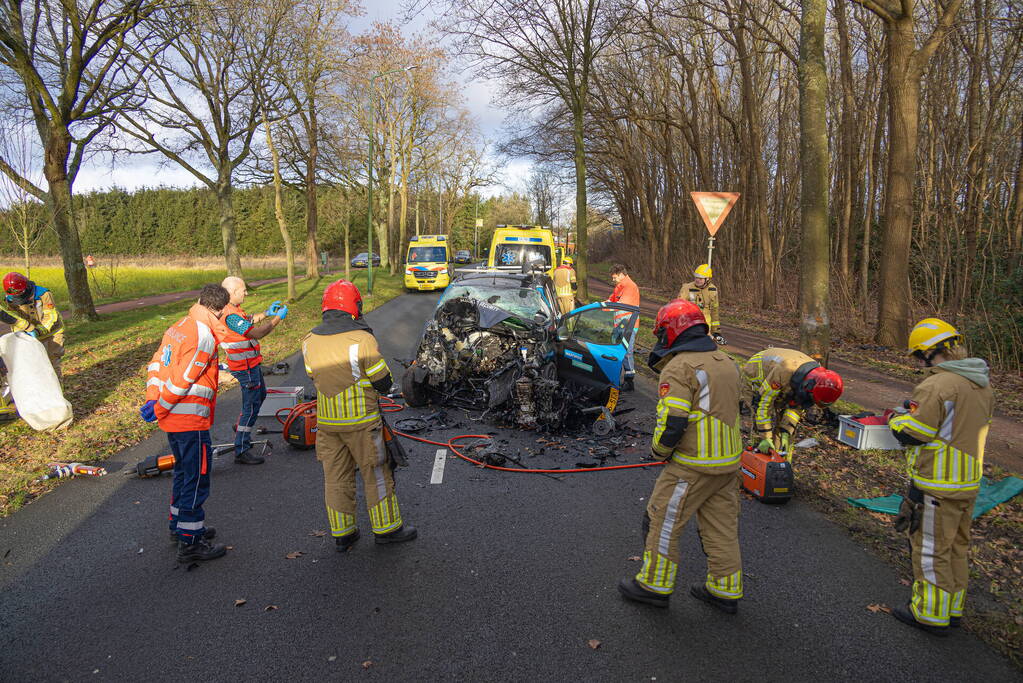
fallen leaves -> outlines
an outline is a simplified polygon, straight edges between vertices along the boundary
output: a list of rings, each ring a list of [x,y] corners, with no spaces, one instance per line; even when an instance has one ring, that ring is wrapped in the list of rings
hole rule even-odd
[[[891,608],[886,605],[878,603],[874,603],[867,606],[867,610],[873,613],[878,613],[882,612],[887,614],[891,614]]]
[[[277,610],[280,608],[276,605],[271,605],[273,604],[265,606],[263,610],[265,612],[267,612]]]
[[[308,535],[312,537],[323,537],[328,533],[324,530],[312,530]]]
[[[591,639],[587,641],[587,646],[594,650],[600,648],[602,644],[600,640],[595,639]]]
[[[371,668],[374,664],[375,663],[371,660],[366,660],[361,663],[361,665],[363,669],[367,669]]]
[[[304,551],[292,551],[285,555],[286,559],[296,559],[304,555]]]
[[[245,604],[246,604],[247,600],[243,598],[239,598],[234,601],[234,605],[235,607],[239,607]]]
[[[639,556],[637,556],[633,555],[635,556],[631,556],[627,557],[628,561],[640,561],[642,558]]]

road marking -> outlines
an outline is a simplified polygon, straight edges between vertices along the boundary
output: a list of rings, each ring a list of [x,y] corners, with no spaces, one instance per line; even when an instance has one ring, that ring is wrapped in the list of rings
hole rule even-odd
[[[443,482],[444,470],[446,460],[447,450],[442,448],[436,451],[435,459],[430,482],[432,484],[440,484]]]

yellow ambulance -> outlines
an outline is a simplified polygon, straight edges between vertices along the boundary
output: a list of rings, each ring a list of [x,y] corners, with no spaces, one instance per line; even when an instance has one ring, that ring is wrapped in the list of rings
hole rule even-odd
[[[522,266],[540,261],[544,264],[546,274],[550,276],[558,265],[553,234],[551,230],[541,226],[519,225],[514,226],[498,225],[492,239],[488,259],[488,267],[492,269],[521,270]]]
[[[446,235],[420,235],[410,237],[405,266],[404,284],[407,289],[417,291],[444,289],[450,283],[449,253]]]

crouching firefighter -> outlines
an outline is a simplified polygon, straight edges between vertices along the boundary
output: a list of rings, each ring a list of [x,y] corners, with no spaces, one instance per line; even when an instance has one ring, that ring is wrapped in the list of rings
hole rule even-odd
[[[844,382],[838,373],[822,366],[809,356],[797,350],[781,348],[768,348],[752,356],[743,367],[743,374],[751,389],[754,414],[753,445],[759,452],[768,453],[773,449],[782,454],[790,461],[794,433],[806,410],[815,404],[822,407],[831,405],[841,397]]]
[[[139,413],[148,422],[156,421],[166,434],[174,457],[173,482],[169,521],[171,539],[178,542],[178,561],[184,563],[216,559],[226,554],[226,545],[207,542],[215,536],[214,529],[206,526],[203,505],[209,495],[212,466],[210,430],[213,423],[216,394],[218,386],[218,341],[215,335],[222,325],[220,318],[229,300],[228,292],[221,285],[209,284],[202,287],[198,302],[192,306],[186,316],[167,329],[148,367],[146,400]]]
[[[677,299],[660,308],[654,328],[658,341],[650,355],[649,366],[660,372],[657,422],[652,441],[652,457],[668,462],[654,485],[644,521],[645,546],[642,567],[636,576],[621,579],[618,590],[628,599],[666,608],[675,587],[680,534],[690,517],[696,515],[700,540],[708,562],[706,581],[692,586],[689,594],[733,615],[743,594],[740,551],[738,540],[739,484],[736,476],[743,448],[739,412],[740,377],[737,366],[710,338],[704,316],[694,303]]]
[[[907,605],[893,608],[892,613],[898,620],[936,635],[947,635],[950,626],[958,627],[963,613],[969,572],[968,555],[973,506],[980,487],[985,443],[993,412],[993,396],[986,361],[969,357],[956,328],[940,319],[930,318],[919,322],[909,334],[909,352],[930,370],[928,376],[915,388],[906,412],[894,415],[888,422],[895,437],[906,446],[911,483],[896,520],[896,529],[908,533],[914,576],[911,599]]]
[[[36,284],[20,273],[11,272],[6,274],[3,280],[4,296],[0,301],[0,311],[4,312],[4,322],[13,317],[13,322],[8,322],[14,332],[26,332],[39,340],[44,346],[49,359],[58,379],[62,382],[61,360],[64,354],[64,327],[63,320],[56,306],[52,292]]]
[[[317,388],[317,423],[316,452],[324,470],[324,495],[329,524],[339,552],[348,551],[360,536],[356,521],[356,468],[361,474],[373,533],[377,543],[395,543],[412,540],[417,536],[416,528],[403,522],[394,488],[392,472],[384,439],[377,398],[389,390],[393,380],[372,331],[363,318],[361,294],[351,282],[341,279],[326,287],[322,303],[322,322],[305,337],[302,345],[305,369]]]

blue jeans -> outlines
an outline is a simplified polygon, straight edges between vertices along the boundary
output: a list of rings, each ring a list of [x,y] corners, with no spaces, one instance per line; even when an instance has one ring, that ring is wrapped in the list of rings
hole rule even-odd
[[[209,430],[202,431],[170,432],[166,435],[176,462],[173,471],[173,484],[169,523],[170,530],[177,533],[180,540],[192,545],[202,539],[205,532],[205,514],[202,506],[210,493],[210,477],[212,469],[211,442]]]
[[[638,328],[634,328],[628,340],[627,353],[624,360],[624,373],[627,378],[635,375],[634,350]]]
[[[231,371],[232,375],[239,381],[242,393],[242,409],[239,417],[235,441],[235,455],[240,455],[251,448],[251,431],[257,420],[259,411],[267,395],[267,391],[260,364],[245,371]]]

